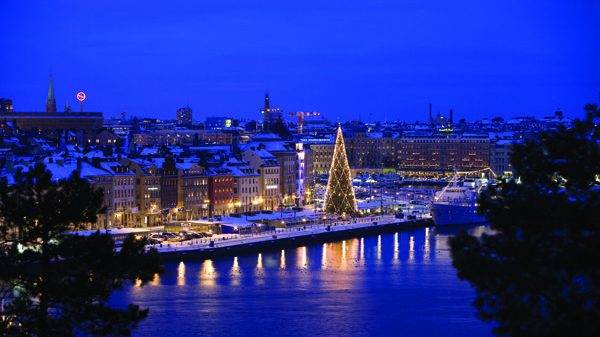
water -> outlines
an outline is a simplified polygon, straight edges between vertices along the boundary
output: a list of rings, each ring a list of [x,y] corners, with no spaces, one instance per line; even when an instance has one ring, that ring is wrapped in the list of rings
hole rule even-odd
[[[491,325],[479,321],[471,304],[474,297],[474,290],[465,282],[458,280],[452,266],[447,241],[448,233],[436,233],[433,228],[401,231],[397,233],[359,238],[251,255],[211,260],[167,263],[163,274],[145,287],[132,286],[114,295],[112,302],[116,307],[132,301],[150,309],[149,315],[133,336],[414,336],[491,336]],[[478,227],[471,230],[481,232],[484,228]]]

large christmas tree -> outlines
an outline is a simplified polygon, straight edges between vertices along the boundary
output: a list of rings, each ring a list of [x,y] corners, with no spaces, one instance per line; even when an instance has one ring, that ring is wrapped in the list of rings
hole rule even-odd
[[[356,201],[351,178],[350,170],[346,154],[345,146],[343,137],[341,127],[338,127],[336,142],[333,155],[332,162],[329,173],[329,177],[325,199],[325,212],[340,215],[351,214],[356,212]]]

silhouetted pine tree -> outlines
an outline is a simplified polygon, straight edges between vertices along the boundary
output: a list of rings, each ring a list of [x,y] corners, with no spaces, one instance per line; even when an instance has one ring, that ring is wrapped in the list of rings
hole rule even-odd
[[[597,123],[600,117],[597,105],[587,105],[587,119],[575,122],[573,129],[561,128],[541,134],[539,138],[515,146],[511,160],[518,180],[504,180],[496,186],[492,186],[480,196],[480,211],[485,214],[496,234],[476,238],[464,233],[449,239],[453,261],[460,278],[469,281],[477,291],[475,304],[482,319],[497,322],[496,334],[511,336],[600,336],[600,130]]]
[[[120,250],[116,252],[114,241],[106,235],[77,236],[64,233],[83,224],[96,221],[96,214],[101,211],[102,191],[96,190],[76,173],[66,180],[54,181],[43,164],[37,164],[24,174],[20,169],[14,176],[14,183],[8,184],[6,178],[0,179],[0,229],[2,244],[0,252],[0,294],[3,305],[0,309],[0,336],[129,336],[132,329],[147,316],[147,312],[134,304],[123,310],[109,307],[105,304],[113,290],[120,289],[125,280],[147,282],[160,270],[159,258],[155,249],[145,253],[145,241],[128,238]]]
[[[279,136],[281,138],[285,140],[289,140],[293,138],[291,133],[285,124],[285,123],[282,118],[278,118],[273,124],[271,127],[271,131],[275,134]]]

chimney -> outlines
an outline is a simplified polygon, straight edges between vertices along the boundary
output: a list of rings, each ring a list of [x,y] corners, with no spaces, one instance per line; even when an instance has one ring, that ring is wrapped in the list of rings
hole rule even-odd
[[[454,110],[450,109],[449,114],[449,125],[453,124],[453,111]]]
[[[432,108],[432,104],[430,102],[429,105],[429,123],[432,124],[433,124]]]

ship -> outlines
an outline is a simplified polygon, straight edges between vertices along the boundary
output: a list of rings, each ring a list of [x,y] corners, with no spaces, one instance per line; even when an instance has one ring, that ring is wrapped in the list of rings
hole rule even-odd
[[[477,213],[477,201],[479,193],[489,182],[487,179],[472,179],[466,178],[460,181],[453,178],[450,183],[446,187],[436,194],[430,208],[435,226],[468,225],[483,224],[487,222],[484,216]]]

